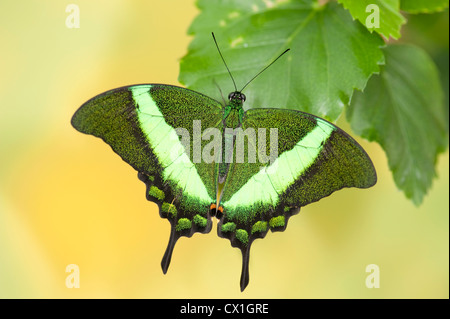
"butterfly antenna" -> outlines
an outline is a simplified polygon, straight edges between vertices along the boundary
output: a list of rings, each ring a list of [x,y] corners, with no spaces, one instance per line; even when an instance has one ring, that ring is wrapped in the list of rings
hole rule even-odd
[[[282,56],[290,50],[291,49],[287,49],[282,53],[273,61],[262,70],[258,73],[249,81],[244,86],[239,92],[242,92],[249,83],[251,82],[262,73],[274,63]]]
[[[235,88],[235,91],[237,91],[237,89],[235,81],[225,61],[219,48],[218,44],[216,40],[213,32],[212,31],[212,36],[218,51],[228,72],[231,78]]]

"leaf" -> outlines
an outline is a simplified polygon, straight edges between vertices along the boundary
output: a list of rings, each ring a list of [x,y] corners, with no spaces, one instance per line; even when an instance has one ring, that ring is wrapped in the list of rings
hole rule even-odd
[[[385,43],[377,34],[368,32],[359,22],[353,21],[349,13],[339,5],[333,2],[319,7],[315,1],[271,1],[267,0],[239,1],[201,0],[197,2],[202,13],[193,21],[188,33],[196,35],[188,47],[188,53],[181,61],[179,81],[191,89],[196,90],[221,101],[222,97],[219,88],[226,97],[235,89],[226,69],[221,60],[211,36],[212,30],[215,34],[224,57],[236,81],[238,91],[248,81],[287,48],[292,48],[289,52],[252,82],[244,91],[247,97],[245,108],[272,107],[297,109],[327,118],[332,121],[336,120],[342,112],[343,106],[349,102],[355,88],[362,90],[372,74],[379,71],[379,64],[385,63],[381,47]]]
[[[353,129],[356,133],[372,141],[377,141],[385,150],[388,158],[388,162],[397,186],[417,205],[421,203],[425,194],[432,184],[432,180],[436,173],[434,168],[438,153],[443,152],[447,146],[446,121],[445,110],[443,104],[443,94],[437,69],[430,57],[422,49],[409,45],[390,45],[384,49],[386,64],[380,75],[372,77],[363,93],[358,92],[354,95],[347,114]]]
[[[400,14],[400,0],[338,0],[338,2],[342,3],[345,8],[349,10],[353,18],[359,20],[370,32],[375,31],[387,38],[391,36],[396,39],[400,38],[401,34],[400,33],[401,26],[406,22],[405,18]],[[377,19],[378,23],[374,23],[373,19]]]
[[[449,5],[449,0],[401,0],[401,10],[411,13],[428,13],[444,11]]]

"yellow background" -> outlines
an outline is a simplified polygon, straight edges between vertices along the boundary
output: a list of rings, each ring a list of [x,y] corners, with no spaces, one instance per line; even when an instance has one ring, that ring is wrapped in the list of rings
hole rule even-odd
[[[372,158],[379,174],[378,184],[370,190],[346,189],[307,207],[289,221],[287,232],[269,233],[265,239],[254,241],[250,263],[250,284],[242,294],[239,290],[241,259],[239,250],[231,247],[229,241],[217,237],[215,228],[207,235],[196,234],[191,239],[181,238],[177,244],[168,273],[164,276],[159,265],[169,237],[169,223],[159,217],[157,206],[145,199],[145,187],[133,169],[125,163],[101,140],[78,133],[70,126],[70,118],[77,108],[88,99],[108,89],[136,83],[155,83],[178,84],[179,60],[186,52],[190,37],[186,35],[187,28],[198,12],[193,1],[179,0],[157,1],[31,1],[1,0],[0,6],[0,298],[79,298],[83,297],[184,298],[301,298],[305,297],[360,298],[449,298],[449,152],[439,156],[437,168],[438,176],[422,206],[417,208],[397,190],[387,166],[386,156],[377,144],[359,140]],[[80,6],[80,29],[67,29],[65,8],[70,2]],[[380,269],[380,289],[368,289],[365,285],[367,264],[377,264]],[[66,268],[71,263],[80,267],[80,289],[65,288]],[[348,126],[342,119],[338,124],[348,130]]]

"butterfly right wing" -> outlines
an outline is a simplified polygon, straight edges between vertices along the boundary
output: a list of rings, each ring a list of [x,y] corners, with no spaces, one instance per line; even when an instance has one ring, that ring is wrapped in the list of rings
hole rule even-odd
[[[250,247],[254,239],[264,237],[269,229],[273,231],[285,231],[289,217],[297,213],[301,207],[316,201],[344,187],[368,188],[376,183],[376,173],[371,160],[359,144],[345,132],[331,123],[307,113],[293,110],[269,109],[251,109],[245,113],[241,131],[237,133],[235,150],[238,155],[238,139],[247,132],[249,134],[243,151],[244,162],[238,163],[236,158],[230,165],[225,182],[221,201],[223,209],[223,216],[218,226],[218,233],[220,237],[228,238],[233,246],[241,249],[243,256],[243,265],[241,279],[241,291],[248,283],[248,262]],[[255,162],[250,160],[248,152],[253,143],[253,150],[269,157],[265,163],[261,160],[259,153]],[[277,133],[277,139],[271,142],[274,128]],[[259,134],[259,129],[265,132],[266,141]],[[270,159],[273,148],[277,148],[276,155]]]

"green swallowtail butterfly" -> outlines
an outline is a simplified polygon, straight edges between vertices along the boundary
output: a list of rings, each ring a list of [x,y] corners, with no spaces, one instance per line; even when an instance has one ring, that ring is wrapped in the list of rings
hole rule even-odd
[[[217,230],[219,236],[230,240],[232,246],[241,249],[243,260],[240,287],[243,292],[249,281],[248,263],[251,244],[255,239],[265,237],[268,231],[285,231],[289,217],[299,212],[300,207],[319,200],[344,187],[368,188],[376,183],[376,173],[370,158],[358,143],[341,129],[321,118],[300,111],[281,109],[243,109],[245,97],[241,90],[230,93],[228,102],[223,104],[198,92],[176,86],[160,84],[143,84],[123,87],[105,92],[84,103],[73,116],[72,124],[78,131],[100,137],[126,162],[138,171],[138,176],[146,185],[146,198],[158,204],[161,218],[168,218],[171,225],[170,239],[161,264],[164,274],[168,269],[175,243],[182,236],[191,237],[195,232],[208,233],[212,229],[212,217],[220,219]]]

